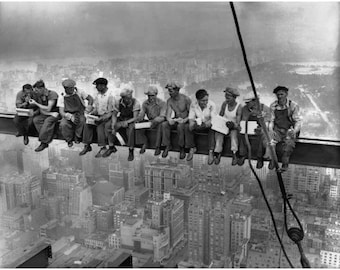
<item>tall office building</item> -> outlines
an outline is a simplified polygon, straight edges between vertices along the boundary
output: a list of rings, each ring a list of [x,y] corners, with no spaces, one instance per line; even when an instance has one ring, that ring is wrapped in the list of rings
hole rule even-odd
[[[113,217],[112,208],[110,207],[97,207],[99,208],[95,208],[96,216],[96,229],[100,231],[103,231],[108,232],[112,230],[113,230]]]
[[[126,191],[134,187],[134,169],[132,168],[122,168],[121,164],[119,161],[116,163],[110,163],[109,166],[109,181],[113,184],[117,186],[124,187],[125,191]]]
[[[249,240],[251,235],[251,215],[246,215],[238,213],[235,213],[230,216],[231,223],[230,226],[231,230],[229,231],[231,232],[230,237],[230,250],[231,254],[236,253],[239,247],[244,242],[244,238]]]
[[[182,188],[191,186],[191,179],[192,181],[190,166],[180,164],[180,165],[162,162],[155,162],[145,166],[145,186],[150,189],[150,194],[154,197],[163,197],[164,192],[170,192],[179,187]]]
[[[69,201],[69,214],[72,215],[79,216],[83,216],[85,212],[88,207],[92,206],[92,195],[91,188],[92,187],[88,186],[77,185],[70,188],[69,193],[70,194]]]
[[[114,205],[119,203],[123,201],[125,192],[123,187],[117,186],[105,180],[101,180],[96,183],[92,188],[92,200],[94,205],[103,206]]]

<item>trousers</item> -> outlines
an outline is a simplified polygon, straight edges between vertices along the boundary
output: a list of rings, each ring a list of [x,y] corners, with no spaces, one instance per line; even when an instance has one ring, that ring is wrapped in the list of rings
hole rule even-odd
[[[181,124],[175,123],[174,125],[170,125],[168,121],[164,121],[166,122],[162,122],[162,145],[165,146],[171,146],[171,130],[175,129],[177,130],[178,138],[178,143],[179,147],[190,148],[191,148],[195,147],[194,140],[194,135],[189,129],[189,123],[185,123]]]
[[[114,139],[113,135],[109,131],[111,124],[111,119],[106,120],[108,121],[104,121],[96,125],[85,124],[83,132],[83,143],[86,144],[91,144],[93,141],[93,135],[95,130],[96,130],[97,136],[98,146],[102,147],[107,145],[108,142],[110,144],[108,145],[113,145]]]
[[[53,139],[56,124],[59,119],[58,117],[43,115],[44,114],[39,114],[33,118],[33,123],[39,134],[39,141],[46,144],[50,143]]]
[[[33,123],[33,117],[21,116],[20,116],[16,114],[13,120],[14,123],[20,135],[28,135],[28,132],[30,127]]]
[[[82,138],[85,120],[85,116],[84,115],[80,115],[80,121],[78,125],[76,125],[71,121],[64,118],[61,121],[60,126],[61,132],[64,138],[67,142],[71,142],[74,138],[75,135],[78,138]]]
[[[145,129],[137,129],[139,130],[135,130],[136,142],[136,144],[150,144],[149,139],[147,138]],[[159,147],[161,146],[162,138],[162,127],[161,123],[158,123],[157,125],[149,129],[151,130],[155,130],[156,132],[156,136],[155,147]],[[138,138],[138,142],[137,140]]]
[[[112,134],[113,138],[115,138],[117,131],[126,141],[127,139],[127,146],[130,148],[134,148],[135,142],[135,123],[132,123],[128,124],[128,127],[122,127],[121,123],[123,122],[117,121],[114,127],[114,131],[112,128],[112,123],[110,126],[108,132]],[[113,141],[112,144],[113,146]]]
[[[215,132],[215,149],[214,151],[218,153],[221,153],[223,149],[224,140],[226,136],[230,136],[231,140],[231,151],[236,152],[238,151],[238,131],[236,130],[230,130],[229,134],[227,135],[225,135],[219,132]]]

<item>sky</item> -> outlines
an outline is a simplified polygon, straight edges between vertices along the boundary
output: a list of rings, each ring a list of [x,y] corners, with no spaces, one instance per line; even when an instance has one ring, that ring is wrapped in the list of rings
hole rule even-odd
[[[228,2],[151,2],[147,3],[135,2],[0,2],[0,59],[4,60],[11,59],[27,60],[37,58],[53,58],[110,56],[115,57],[120,55],[157,53],[203,49],[225,48],[238,43],[234,24],[230,7]],[[338,44],[339,22],[339,3],[335,2],[247,2],[234,2],[242,33],[246,46],[254,48],[265,48],[269,46],[275,46],[279,49],[288,43],[296,44],[316,53],[325,52],[333,53]]]

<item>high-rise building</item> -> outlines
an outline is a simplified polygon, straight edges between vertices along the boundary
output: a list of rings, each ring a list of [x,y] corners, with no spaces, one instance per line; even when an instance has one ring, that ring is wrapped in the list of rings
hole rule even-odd
[[[231,230],[229,231],[231,232],[230,237],[230,251],[232,254],[236,252],[241,244],[243,243],[244,239],[250,239],[251,233],[251,215],[247,215],[236,213],[230,216],[231,223],[230,226]]]
[[[162,198],[163,192],[170,192],[179,187],[189,187],[191,184],[191,171],[189,166],[180,164],[181,165],[171,164],[172,163],[157,162],[145,166],[145,186],[150,189],[150,193],[154,198],[158,197]]]
[[[97,207],[99,208],[95,208],[96,216],[96,229],[100,231],[103,231],[108,232],[112,230],[113,230],[113,221],[112,208],[110,207]]]
[[[134,169],[132,168],[122,168],[119,161],[116,163],[110,163],[109,166],[109,181],[113,184],[117,186],[124,187],[125,191],[126,191],[134,187]]]
[[[105,180],[101,180],[96,183],[92,188],[92,197],[93,205],[103,206],[114,205],[123,201],[125,192],[124,191],[124,187],[118,186],[115,185],[110,182]]]
[[[84,215],[85,212],[88,207],[92,206],[92,195],[91,188],[92,187],[88,186],[77,185],[70,188],[69,193],[70,194],[69,201],[69,214],[72,215],[80,216]]]

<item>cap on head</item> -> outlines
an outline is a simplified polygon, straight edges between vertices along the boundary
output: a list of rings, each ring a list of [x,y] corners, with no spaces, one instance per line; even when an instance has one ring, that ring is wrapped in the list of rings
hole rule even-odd
[[[131,84],[123,84],[122,83],[121,88],[120,96],[123,97],[133,93],[134,90]]]
[[[238,90],[234,88],[230,87],[228,87],[223,91],[226,93],[228,93],[234,96],[235,97],[236,97],[240,95]]]
[[[171,82],[169,83],[164,87],[167,89],[171,89],[178,90],[182,87],[179,83],[175,82]]]
[[[256,99],[253,92],[249,92],[245,94],[243,98],[244,102],[249,102]],[[258,99],[260,96],[258,93],[257,95]]]
[[[158,90],[156,86],[152,85],[149,85],[147,89],[144,93],[146,94],[144,95],[156,95],[158,94]]]
[[[287,87],[283,86],[277,86],[273,91],[273,92],[275,95],[278,91],[283,90],[287,92],[288,92],[289,89]]]
[[[106,86],[107,86],[108,82],[109,81],[105,78],[97,78],[93,83],[94,85],[98,85],[102,84]]]
[[[76,83],[74,80],[70,79],[67,79],[62,82],[62,86],[65,87],[69,88],[71,87],[75,87]]]

